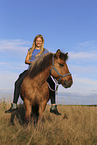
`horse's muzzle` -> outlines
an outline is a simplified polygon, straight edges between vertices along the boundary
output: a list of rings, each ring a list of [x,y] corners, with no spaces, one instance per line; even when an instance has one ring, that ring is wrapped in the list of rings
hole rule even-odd
[[[66,88],[72,87],[71,86],[73,83],[72,79],[69,80],[67,80],[69,81],[65,80],[63,86]]]

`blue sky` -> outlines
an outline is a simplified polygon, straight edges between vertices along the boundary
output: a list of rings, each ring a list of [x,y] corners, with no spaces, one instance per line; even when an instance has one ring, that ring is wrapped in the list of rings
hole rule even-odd
[[[59,48],[63,51],[69,53],[69,59],[67,63],[74,80],[73,86],[69,89],[64,89],[61,85],[59,88],[59,92],[68,93],[76,93],[80,95],[87,96],[89,95],[97,97],[97,1],[95,0],[46,0],[36,0],[38,1],[30,0],[19,0],[15,1],[11,0],[0,0],[0,89],[14,89],[14,83],[20,73],[24,71],[28,66],[24,63],[28,48],[32,46],[33,38],[38,34],[43,34],[45,42],[45,47],[50,51],[55,53]]]

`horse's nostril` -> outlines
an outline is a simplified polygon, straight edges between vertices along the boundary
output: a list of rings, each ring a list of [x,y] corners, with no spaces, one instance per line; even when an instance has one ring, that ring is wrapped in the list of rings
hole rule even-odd
[[[65,80],[64,83],[65,88],[71,87],[72,84],[72,80],[67,80],[69,81]]]
[[[65,79],[64,84],[64,85],[68,84],[66,83],[67,81]]]

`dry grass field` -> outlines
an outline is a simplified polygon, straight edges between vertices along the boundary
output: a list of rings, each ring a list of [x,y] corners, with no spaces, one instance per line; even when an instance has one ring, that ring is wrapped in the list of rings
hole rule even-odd
[[[20,114],[19,118],[15,115],[14,121],[15,125],[10,124],[11,114],[5,114],[4,111],[10,107],[10,104],[6,104],[4,100],[3,102],[0,102],[0,144],[3,145],[97,145],[97,106],[88,106],[60,105],[59,104],[58,109],[62,114],[61,116],[57,116],[49,112],[50,108],[48,104],[42,118],[37,126],[35,126],[31,124],[27,127],[26,127],[21,123],[23,123],[24,115],[24,110],[23,106],[20,106],[19,110]],[[14,113],[14,115],[18,114],[19,113]]]

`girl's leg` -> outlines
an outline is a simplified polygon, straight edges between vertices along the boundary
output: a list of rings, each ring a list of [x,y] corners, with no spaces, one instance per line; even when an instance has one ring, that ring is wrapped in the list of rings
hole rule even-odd
[[[5,113],[10,113],[16,110],[17,110],[17,103],[20,93],[20,87],[24,79],[27,74],[28,71],[26,69],[24,72],[19,75],[19,77],[15,83],[14,95],[13,102],[12,104],[11,102],[11,106],[9,110],[5,111]]]
[[[20,93],[20,87],[24,79],[27,74],[28,71],[26,70],[21,74],[20,74],[18,79],[17,79],[15,83],[14,96],[13,103],[17,104]]]
[[[51,101],[51,105],[50,112],[53,113],[57,115],[61,115],[61,113],[59,113],[57,109],[56,100],[55,95],[56,97],[56,92],[49,89],[49,94]],[[55,89],[55,84],[51,77],[50,76],[47,80],[47,81],[52,89],[55,90],[56,88]]]

